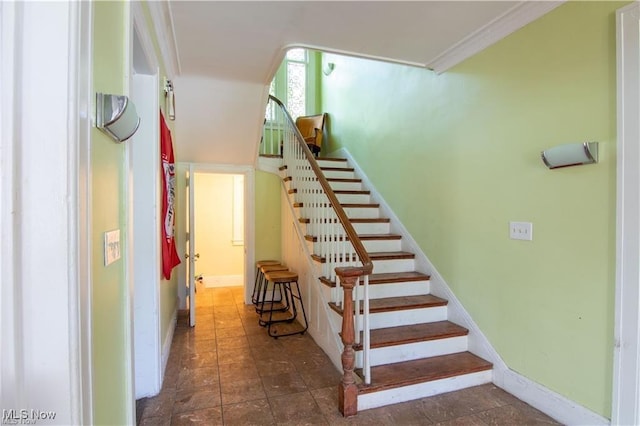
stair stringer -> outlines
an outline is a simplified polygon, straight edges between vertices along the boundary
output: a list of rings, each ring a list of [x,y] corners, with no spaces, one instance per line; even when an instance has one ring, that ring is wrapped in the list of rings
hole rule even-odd
[[[343,349],[343,345],[339,336],[340,330],[336,328],[331,320],[332,311],[329,305],[329,301],[324,297],[321,280],[321,267],[312,259],[308,244],[304,237],[305,233],[298,219],[298,214],[291,203],[285,183],[282,180],[281,200],[281,217],[282,259],[285,264],[299,275],[299,283],[305,296],[304,302],[309,324],[308,332],[328,356],[338,371],[342,372],[341,356]]]
[[[371,202],[380,204],[380,216],[391,219],[391,232],[402,235],[402,250],[415,253],[415,266],[417,270],[431,276],[431,293],[448,301],[448,319],[453,322],[468,329],[468,350],[476,355],[493,363],[493,382],[500,384],[501,379],[509,369],[506,364],[455,295],[448,285],[394,212],[346,148],[342,148],[329,155],[333,157],[346,158],[350,166],[355,169],[356,176],[362,180],[363,187],[370,189]]]

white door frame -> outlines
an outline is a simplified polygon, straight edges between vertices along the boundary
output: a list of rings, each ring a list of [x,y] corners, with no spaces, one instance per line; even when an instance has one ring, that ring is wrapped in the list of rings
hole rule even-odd
[[[235,174],[244,176],[244,272],[243,270],[244,280],[245,303],[249,305],[251,298],[251,293],[253,289],[253,270],[255,261],[255,169],[251,166],[198,163],[189,163],[186,167],[194,173],[198,173]],[[190,184],[193,185],[193,175],[190,175]],[[193,252],[193,247],[189,249]]]
[[[0,394],[4,409],[39,409],[56,412],[56,422],[60,424],[92,424],[90,252],[90,190],[88,186],[92,99],[92,4],[88,2],[60,2],[52,3],[0,2],[0,171],[0,356]],[[42,279],[41,272],[46,271],[46,279]]]
[[[640,418],[640,278],[640,96],[640,3],[635,2],[617,11],[617,206],[616,247],[616,275],[613,388],[611,424],[640,424]]]

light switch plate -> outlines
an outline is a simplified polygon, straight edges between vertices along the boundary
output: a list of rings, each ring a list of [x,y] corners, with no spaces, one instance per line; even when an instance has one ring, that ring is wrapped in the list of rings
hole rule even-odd
[[[121,258],[120,251],[120,231],[119,229],[110,231],[104,233],[104,257],[105,267],[117,260]]]
[[[518,240],[526,240],[530,241],[533,239],[532,228],[532,222],[517,222],[513,221],[509,223],[510,234],[510,238]]]

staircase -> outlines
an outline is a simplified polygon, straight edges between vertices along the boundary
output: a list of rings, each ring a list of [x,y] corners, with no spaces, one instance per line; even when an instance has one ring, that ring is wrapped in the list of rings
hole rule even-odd
[[[415,269],[415,254],[403,250],[402,236],[391,233],[391,221],[380,216],[380,205],[371,202],[370,191],[365,188],[346,159],[321,158],[317,162],[373,262],[373,272],[369,277],[369,303],[370,351],[368,357],[371,368],[370,383],[366,385],[362,368],[364,364],[362,326],[357,326],[356,334],[361,334],[352,347],[355,351],[357,382],[357,411],[405,401],[491,382],[492,378],[492,364],[468,351],[467,329],[448,321],[447,301],[430,294],[430,277]],[[308,231],[309,218],[298,216],[314,262],[320,267],[326,260],[321,253],[326,253],[316,235]],[[335,300],[331,292],[335,290],[337,277],[320,277],[326,300]],[[340,329],[344,305],[338,301],[330,303],[335,329]],[[297,189],[287,187],[292,206],[300,209],[305,206],[297,197]],[[280,169],[286,186],[292,181],[286,164]]]

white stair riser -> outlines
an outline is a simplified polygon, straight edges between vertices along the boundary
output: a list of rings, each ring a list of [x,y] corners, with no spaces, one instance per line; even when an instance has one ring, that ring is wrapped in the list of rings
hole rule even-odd
[[[344,204],[347,203],[369,203],[371,198],[369,194],[336,194],[337,197],[340,203]]]
[[[383,273],[406,272],[410,272],[415,270],[415,259],[395,259],[391,260],[373,260],[374,273]]]
[[[333,182],[329,182],[331,187],[334,191],[336,190],[340,190],[357,191],[362,190],[362,183],[360,182],[349,182],[331,181]]]
[[[379,208],[373,207],[343,207],[348,218],[380,218],[380,213]]]
[[[331,178],[350,179],[355,178],[355,174],[353,171],[349,170],[323,170],[323,173],[326,178]]]
[[[377,222],[375,223],[352,223],[354,230],[359,234],[384,234],[389,233],[390,227],[390,223],[386,222]]]
[[[493,375],[491,370],[478,372],[439,380],[376,392],[358,395],[358,402],[357,400],[358,411],[409,401],[475,386],[490,383]]]
[[[401,251],[401,239],[396,239],[394,240],[362,240],[363,244],[365,248],[368,252],[378,252],[397,251]]]
[[[347,161],[333,161],[321,160],[317,160],[318,165],[321,167],[349,167],[349,165]]]
[[[428,322],[444,321],[447,320],[447,306],[434,307],[375,313],[370,314],[370,328],[374,329],[416,324]]]
[[[457,337],[405,344],[393,346],[371,349],[370,354],[370,358],[371,366],[375,366],[395,363],[436,356],[445,355],[467,351],[468,347],[468,341],[467,336],[457,336]],[[358,368],[362,368],[362,351],[356,352],[356,360]]]
[[[393,283],[379,284],[374,284],[369,286],[370,299],[375,299],[392,297],[413,296],[430,294],[430,281],[416,281],[414,282]],[[363,291],[361,286],[359,291]]]

